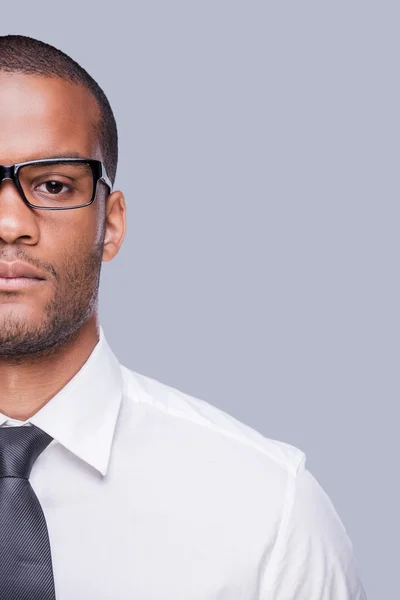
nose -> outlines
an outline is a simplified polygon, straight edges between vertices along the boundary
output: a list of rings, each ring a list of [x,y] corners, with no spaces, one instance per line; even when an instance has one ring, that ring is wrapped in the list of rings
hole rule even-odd
[[[35,210],[27,205],[21,196],[15,184],[10,177],[4,176],[0,182],[0,243],[11,244],[18,242],[24,243],[30,245],[36,244],[39,238],[39,229]]]

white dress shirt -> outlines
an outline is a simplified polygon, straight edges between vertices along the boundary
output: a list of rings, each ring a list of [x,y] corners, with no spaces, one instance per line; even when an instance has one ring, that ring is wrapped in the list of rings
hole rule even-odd
[[[43,508],[49,532],[57,600],[365,600],[365,595],[357,573],[350,540],[328,497],[305,467],[305,454],[293,446],[269,439],[215,407],[122,366],[109,347],[101,328],[100,340],[87,361],[69,383],[26,422],[11,419],[0,413],[0,425],[11,426],[34,424],[54,438],[35,462],[30,477],[31,484]]]

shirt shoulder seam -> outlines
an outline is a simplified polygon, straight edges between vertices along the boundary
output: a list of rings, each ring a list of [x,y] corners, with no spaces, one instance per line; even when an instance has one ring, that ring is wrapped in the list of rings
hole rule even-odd
[[[286,489],[285,500],[279,527],[275,543],[271,553],[269,561],[265,568],[264,576],[261,587],[261,596],[266,596],[274,590],[273,582],[273,578],[275,574],[282,556],[284,552],[286,539],[292,513],[294,508],[297,482],[299,471],[305,468],[305,454],[292,475],[288,477]]]
[[[305,453],[299,449],[293,447],[297,455],[297,460],[292,462],[283,460],[269,452],[259,444],[241,436],[236,435],[232,432],[225,429],[209,421],[197,419],[194,419],[187,411],[181,410],[175,407],[168,406],[158,403],[148,401],[148,396],[146,392],[144,395],[133,396],[128,394],[126,386],[124,393],[132,401],[139,404],[145,404],[167,415],[183,419],[200,426],[208,428],[215,432],[230,438],[241,444],[251,447],[267,457],[286,471],[290,472],[292,475],[296,475],[300,465],[305,461]]]

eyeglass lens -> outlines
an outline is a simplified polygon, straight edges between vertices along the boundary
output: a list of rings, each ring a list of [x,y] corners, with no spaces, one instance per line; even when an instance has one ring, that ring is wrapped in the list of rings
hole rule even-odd
[[[47,208],[62,207],[75,207],[91,202],[94,184],[92,170],[89,164],[81,163],[55,161],[50,163],[35,164],[22,166],[18,172],[18,180],[27,200],[33,205]]]

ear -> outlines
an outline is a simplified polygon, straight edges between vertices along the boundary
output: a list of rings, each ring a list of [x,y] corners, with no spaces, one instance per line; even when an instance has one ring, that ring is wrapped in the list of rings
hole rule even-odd
[[[111,260],[117,255],[124,239],[126,230],[126,206],[124,196],[121,191],[114,191],[108,196],[106,204],[106,215],[105,232],[102,261],[107,262]]]

